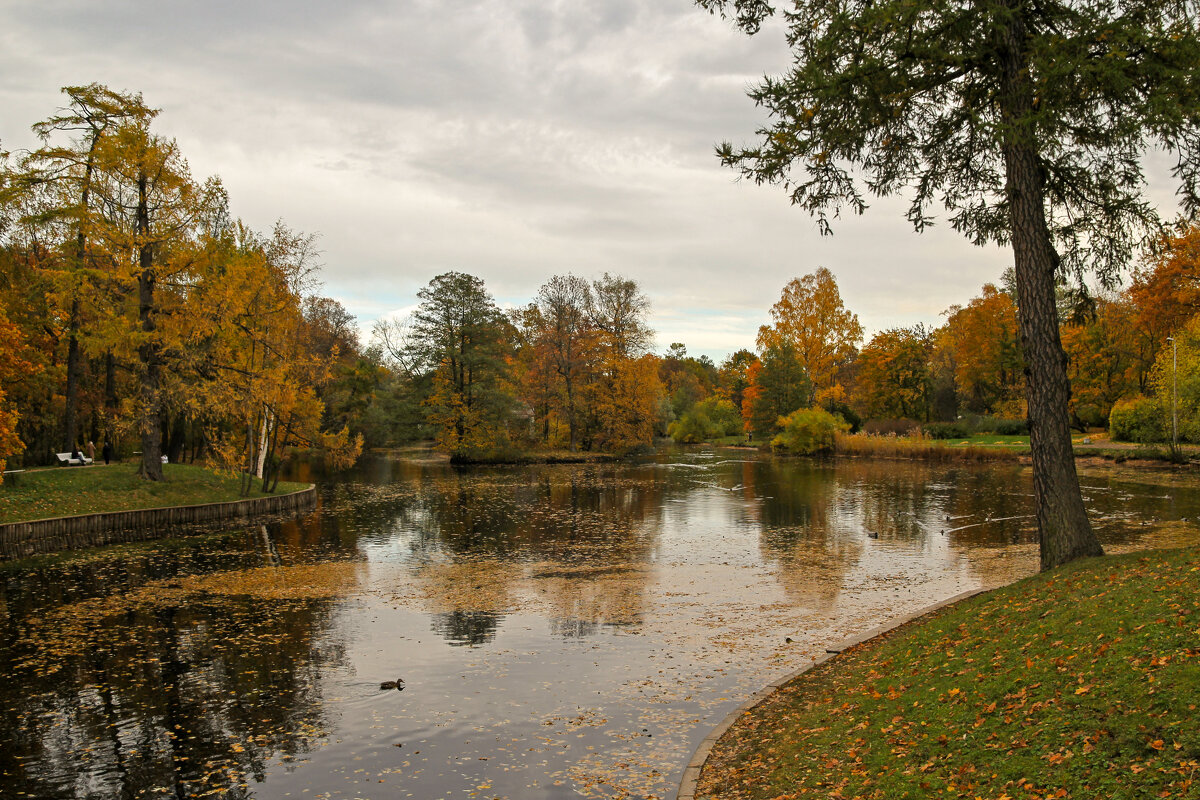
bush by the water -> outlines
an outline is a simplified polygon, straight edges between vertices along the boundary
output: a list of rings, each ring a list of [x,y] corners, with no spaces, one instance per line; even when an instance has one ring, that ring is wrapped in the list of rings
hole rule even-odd
[[[965,426],[959,423],[926,423],[921,429],[924,435],[932,439],[946,440],[957,439],[967,439],[971,434],[970,430]]]
[[[808,455],[833,451],[836,433],[848,431],[850,426],[844,420],[820,408],[797,409],[787,416],[779,419],[780,432],[771,442],[772,448],[798,455]]]
[[[1166,439],[1167,429],[1164,411],[1158,400],[1145,397],[1140,397],[1117,402],[1110,411],[1109,424],[1110,438],[1115,441],[1126,441],[1140,443],[1162,442]]]
[[[988,415],[967,415],[957,422],[967,429],[970,434],[992,434],[1006,436],[1015,436],[1028,435],[1029,431],[1027,420],[1014,418],[999,417]]]
[[[728,400],[714,396],[698,402],[668,427],[668,435],[677,442],[686,443],[702,442],[717,438],[739,434],[742,429],[742,418],[735,406]]]

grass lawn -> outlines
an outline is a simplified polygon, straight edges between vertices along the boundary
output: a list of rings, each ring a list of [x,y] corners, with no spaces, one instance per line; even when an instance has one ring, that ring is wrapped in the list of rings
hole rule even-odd
[[[1048,798],[1200,798],[1200,730],[1200,549],[1147,552],[1078,562],[951,607],[851,650],[803,675],[743,716],[717,744],[702,774],[698,798],[975,798],[1025,800]]]
[[[949,446],[1011,446],[1029,448],[1029,435],[1023,435],[974,434],[964,439],[948,439],[943,441]]]
[[[164,465],[165,481],[160,483],[143,480],[136,475],[136,464],[123,463],[106,466],[62,467],[28,471],[17,476],[7,476],[0,488],[0,523],[93,513],[239,500],[239,482],[236,477],[189,465],[177,464]],[[281,482],[276,493],[283,494],[303,488],[307,485]],[[260,482],[256,480],[250,497],[265,496],[258,489]]]

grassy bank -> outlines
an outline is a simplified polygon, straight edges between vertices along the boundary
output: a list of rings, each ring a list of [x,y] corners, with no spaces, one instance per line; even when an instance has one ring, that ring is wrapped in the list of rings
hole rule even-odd
[[[164,465],[165,482],[157,483],[143,480],[137,476],[135,464],[114,464],[109,466],[65,467],[27,471],[0,484],[0,523],[93,513],[240,500],[237,477],[217,473],[195,466],[179,464]],[[276,494],[283,494],[304,488],[307,484],[293,484],[280,481]],[[261,482],[256,481],[250,497],[266,496],[257,489]]]
[[[952,607],[853,649],[796,679],[739,720],[716,746],[703,773],[697,797],[718,798],[986,798],[991,799],[1200,797],[1200,727],[1194,723],[1200,701],[1200,550],[1188,549],[1134,554],[1078,562]]]

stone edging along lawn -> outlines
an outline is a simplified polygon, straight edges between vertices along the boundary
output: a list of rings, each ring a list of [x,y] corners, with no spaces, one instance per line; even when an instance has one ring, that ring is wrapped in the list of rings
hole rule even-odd
[[[174,533],[173,526],[225,520],[244,519],[263,514],[271,514],[311,508],[316,502],[316,485],[311,484],[305,489],[282,495],[194,505],[186,505],[89,514],[0,524],[0,560],[16,559],[46,553],[168,537]]]
[[[695,800],[695,793],[701,770],[716,743],[737,720],[786,684],[816,667],[828,662],[845,650],[880,636],[908,623],[949,606],[987,592],[992,589],[976,589],[959,594],[906,615],[892,619],[885,623],[844,641],[834,648],[830,648],[821,656],[808,665],[767,685],[727,715],[699,744],[683,773],[676,800]]]

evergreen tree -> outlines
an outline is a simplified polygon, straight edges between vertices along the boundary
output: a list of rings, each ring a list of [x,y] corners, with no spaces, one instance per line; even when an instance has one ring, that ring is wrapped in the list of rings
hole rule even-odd
[[[910,194],[907,216],[918,232],[931,223],[935,205],[948,209],[952,226],[978,244],[996,243],[1013,247],[1023,349],[1030,369],[1027,388],[1042,569],[1103,552],[1090,527],[1081,498],[1071,449],[1068,410],[1069,387],[1058,327],[1055,280],[1095,270],[1103,281],[1112,281],[1157,222],[1143,196],[1142,153],[1155,145],[1177,156],[1175,170],[1187,213],[1200,209],[1200,7],[1195,0],[996,0],[992,2],[880,0],[808,0],[790,4],[784,16],[795,61],[786,76],[765,79],[750,95],[771,114],[759,145],[737,150],[727,143],[718,148],[722,160],[756,182],[784,185],[794,203],[816,215],[823,232],[842,208],[862,213],[868,195]],[[767,0],[696,0],[704,8],[734,17],[742,29],[753,34],[775,10]]]

